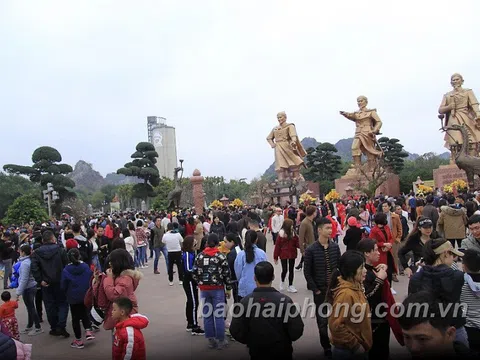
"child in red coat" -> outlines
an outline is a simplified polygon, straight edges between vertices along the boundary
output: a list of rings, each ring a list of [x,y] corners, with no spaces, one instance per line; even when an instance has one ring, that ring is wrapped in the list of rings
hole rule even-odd
[[[114,329],[114,339],[112,349],[112,360],[122,360],[126,359],[135,360],[146,360],[146,351],[144,339],[141,329],[147,327],[149,322],[148,318],[139,314],[130,315],[133,309],[133,304],[131,300],[125,297],[120,297],[113,301],[112,318],[117,322]]]
[[[293,285],[295,260],[297,256],[297,250],[299,247],[299,241],[298,237],[294,232],[293,221],[286,217],[275,243],[274,256],[275,265],[278,263],[278,258],[280,258],[282,267],[280,287],[279,290],[283,291],[285,287],[284,284],[287,272],[287,267],[288,265],[289,281],[288,292],[296,293],[297,289]]]

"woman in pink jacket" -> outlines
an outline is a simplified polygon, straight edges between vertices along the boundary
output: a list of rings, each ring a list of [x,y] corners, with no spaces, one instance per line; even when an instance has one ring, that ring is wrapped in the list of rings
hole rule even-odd
[[[112,318],[112,305],[114,300],[121,297],[127,297],[133,302],[133,309],[132,313],[138,313],[138,305],[135,291],[143,274],[135,269],[133,261],[129,253],[124,249],[116,249],[111,252],[106,261],[107,265],[106,276],[103,280],[102,284],[105,295],[110,303],[105,314],[104,325],[104,330],[111,330],[115,327],[115,322]]]

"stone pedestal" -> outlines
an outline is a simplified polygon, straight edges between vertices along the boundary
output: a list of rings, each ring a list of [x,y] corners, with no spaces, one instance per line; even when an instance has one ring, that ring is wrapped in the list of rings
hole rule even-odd
[[[433,170],[433,175],[435,187],[441,189],[445,186],[458,179],[461,179],[467,182],[466,173],[462,170],[458,168],[456,164],[449,164],[447,165],[442,165],[437,169]]]
[[[365,177],[355,171],[355,169],[349,169],[346,175],[343,176],[339,179],[335,179],[335,190],[342,196],[358,195],[362,195],[360,191],[356,190],[360,185],[364,187],[366,185],[367,181]],[[381,185],[377,189],[375,194],[378,195],[382,194],[392,196],[396,196],[400,195],[400,184],[398,175],[391,173],[387,174],[387,180]]]
[[[300,195],[307,190],[308,186],[307,181],[300,181],[294,184],[286,182],[284,183],[276,182],[269,184],[269,188],[268,193],[266,197],[269,199],[271,204],[279,204],[283,206],[288,202],[294,205],[298,205]]]
[[[205,204],[205,194],[203,188],[203,183],[204,179],[199,170],[195,169],[190,179],[192,186],[192,190],[195,209],[197,215],[201,215],[203,212],[203,208]]]

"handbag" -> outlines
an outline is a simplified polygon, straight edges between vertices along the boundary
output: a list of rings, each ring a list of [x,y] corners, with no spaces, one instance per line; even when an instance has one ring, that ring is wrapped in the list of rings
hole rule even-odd
[[[91,290],[92,300],[92,305],[90,311],[90,318],[94,325],[99,326],[103,323],[106,315],[106,310],[98,306],[98,298],[99,292],[103,282],[103,278],[102,275],[99,279],[99,282],[97,286],[95,291],[93,291],[93,280],[91,285],[92,291]]]

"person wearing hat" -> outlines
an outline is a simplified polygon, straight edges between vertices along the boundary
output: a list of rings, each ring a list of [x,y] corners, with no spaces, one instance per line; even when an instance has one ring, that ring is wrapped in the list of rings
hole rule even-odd
[[[404,273],[409,279],[417,269],[416,264],[422,259],[425,245],[428,241],[432,239],[433,229],[433,223],[431,219],[421,216],[417,220],[413,230],[408,237],[403,247],[400,248],[398,254],[400,262],[404,270]],[[411,262],[408,266],[408,260],[407,255],[410,255]]]
[[[343,241],[346,246],[346,250],[356,250],[358,244],[362,238],[366,230],[361,227],[356,218],[352,216],[347,219],[348,228],[344,237]]]
[[[411,278],[408,287],[408,295],[413,294],[424,290],[434,292],[441,300],[457,309],[461,309],[460,302],[460,298],[464,282],[464,275],[462,271],[451,269],[456,256],[463,256],[463,253],[455,249],[449,241],[445,239],[434,239],[426,242],[424,247],[423,258],[425,265],[420,268]],[[468,347],[468,337],[464,326],[466,322],[463,311],[459,310],[456,314],[451,325],[456,327],[456,336],[455,340],[462,343]]]

